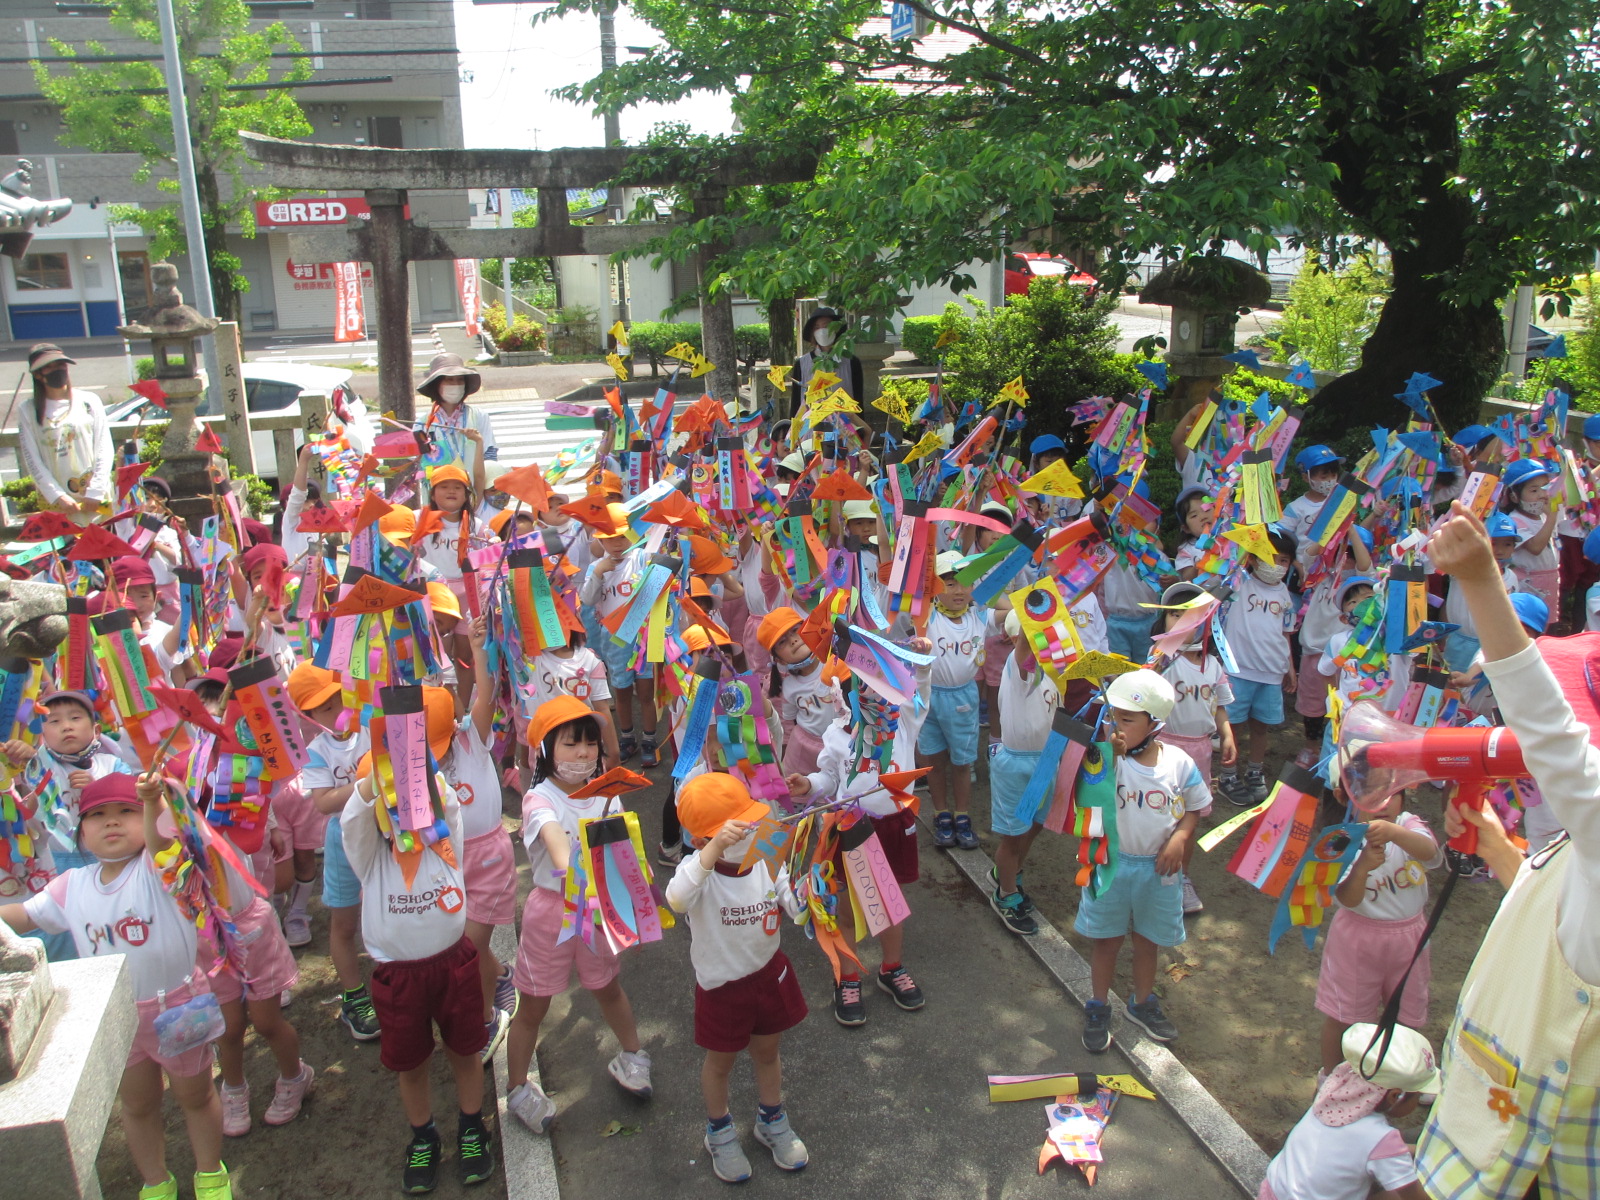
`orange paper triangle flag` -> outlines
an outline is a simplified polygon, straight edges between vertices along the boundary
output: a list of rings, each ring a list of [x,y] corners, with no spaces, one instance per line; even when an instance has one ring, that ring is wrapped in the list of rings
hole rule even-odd
[[[832,500],[839,501],[862,500],[871,500],[872,496],[856,479],[843,470],[836,470],[820,482],[810,495],[813,500]]]
[[[393,854],[400,867],[408,892],[412,889],[420,864],[420,859],[423,851],[419,849],[405,852],[395,847]]]
[[[652,504],[640,514],[642,519],[647,522],[701,531],[709,531],[706,521],[694,504],[681,492],[674,489],[660,500]]]
[[[459,868],[453,845],[450,839],[445,838],[432,843],[431,847],[446,864],[454,868]]]
[[[432,533],[442,532],[444,526],[442,514],[438,509],[425,508],[417,512],[411,538],[411,545],[416,546],[420,543],[422,538]]]
[[[404,604],[425,598],[425,593],[413,591],[387,582],[374,575],[363,575],[346,595],[335,604],[330,611],[332,617],[366,615],[390,610]]]
[[[585,799],[595,796],[619,796],[628,792],[651,786],[653,781],[647,777],[620,766],[611,769],[569,795],[570,799]]]
[[[537,511],[547,511],[553,493],[536,462],[526,466],[509,471],[494,480],[493,485],[496,489],[526,503]]]
[[[561,506],[558,511],[570,515],[585,525],[595,529],[601,536],[612,536],[619,532],[608,511],[608,506],[605,501],[589,496]]]
[[[375,491],[369,489],[366,493],[360,508],[357,512],[352,532],[359,533],[392,510],[393,506]]]

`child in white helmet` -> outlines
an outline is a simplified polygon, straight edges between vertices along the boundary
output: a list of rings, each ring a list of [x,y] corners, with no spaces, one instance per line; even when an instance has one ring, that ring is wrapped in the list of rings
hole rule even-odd
[[[1131,925],[1133,988],[1126,1015],[1156,1041],[1171,1042],[1178,1032],[1162,1011],[1154,990],[1158,947],[1180,945],[1185,939],[1181,883],[1184,854],[1200,817],[1211,810],[1211,793],[1190,755],[1156,739],[1177,700],[1172,685],[1152,670],[1140,669],[1113,678],[1105,693],[1113,730],[1117,805],[1115,817],[1120,849],[1111,881],[1097,898],[1084,888],[1074,928],[1095,943],[1090,963],[1093,997],[1087,1004],[1083,1043],[1091,1053],[1105,1052],[1112,1042],[1109,994],[1123,942]]]

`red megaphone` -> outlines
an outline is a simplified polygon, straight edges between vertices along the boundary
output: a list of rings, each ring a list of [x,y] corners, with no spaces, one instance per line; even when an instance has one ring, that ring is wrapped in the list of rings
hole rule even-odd
[[[1338,786],[1358,810],[1374,812],[1401,790],[1431,780],[1451,780],[1459,784],[1452,804],[1481,809],[1488,786],[1496,780],[1528,776],[1516,736],[1504,726],[1425,729],[1396,720],[1370,701],[1356,701],[1345,709],[1336,756]],[[1448,844],[1462,853],[1476,852],[1477,828],[1470,824]]]

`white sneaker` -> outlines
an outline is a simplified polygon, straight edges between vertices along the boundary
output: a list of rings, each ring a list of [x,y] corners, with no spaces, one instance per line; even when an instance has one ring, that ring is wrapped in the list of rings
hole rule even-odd
[[[711,1162],[714,1173],[720,1180],[729,1183],[741,1183],[752,1177],[750,1164],[740,1145],[737,1127],[730,1123],[727,1127],[713,1132],[708,1129],[704,1138],[704,1144],[711,1157]]]
[[[312,939],[311,923],[308,915],[303,910],[291,909],[284,918],[283,925],[286,942],[292,948],[299,948],[308,945]]]
[[[252,1119],[250,1105],[250,1090],[247,1083],[236,1089],[224,1083],[220,1087],[222,1110],[222,1133],[228,1137],[240,1137],[249,1133],[252,1126]]]
[[[1191,879],[1185,874],[1182,879],[1182,902],[1184,915],[1194,915],[1204,911],[1204,906],[1197,892]]]
[[[622,1051],[609,1062],[608,1069],[611,1075],[623,1089],[638,1097],[648,1099],[652,1096],[651,1074],[651,1061],[648,1053],[642,1050],[638,1052]]]
[[[786,1171],[799,1171],[808,1165],[808,1153],[804,1144],[791,1129],[787,1113],[783,1111],[775,1120],[768,1122],[759,1118],[755,1121],[753,1132],[756,1141],[771,1151],[775,1165]]]
[[[480,1061],[487,1063],[491,1060],[507,1034],[511,1020],[511,1016],[501,1009],[495,1008],[493,1018],[488,1024],[489,1039],[480,1053]]]
[[[532,1132],[546,1134],[556,1112],[556,1106],[537,1084],[528,1081],[511,1091],[507,1099],[507,1107]]]
[[[280,993],[279,997],[280,1009],[287,1009],[292,1003],[294,996],[294,992],[292,988],[286,988]]]

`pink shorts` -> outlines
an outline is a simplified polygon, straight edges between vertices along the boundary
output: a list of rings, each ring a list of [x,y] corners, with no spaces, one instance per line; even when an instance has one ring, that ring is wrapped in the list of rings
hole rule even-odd
[[[287,861],[292,855],[292,851],[279,858],[274,855],[270,837],[264,839],[260,849],[248,856],[249,865],[255,877],[270,895],[276,890],[276,862]]]
[[[1426,911],[1402,921],[1375,920],[1342,907],[1333,916],[1324,948],[1315,1003],[1317,1010],[1339,1022],[1356,1023],[1376,1020],[1414,953],[1426,923]],[[1425,947],[1412,970],[1400,1006],[1399,1021],[1413,1028],[1422,1028],[1427,1021],[1431,972],[1430,950]]]
[[[783,772],[786,776],[791,773],[810,774],[817,770],[819,754],[822,748],[821,739],[797,723],[791,732],[785,731],[786,738],[782,766]]]
[[[320,813],[295,779],[280,787],[273,794],[272,807],[278,826],[290,839],[294,850],[314,850],[323,847],[328,815]]]
[[[1194,762],[1203,780],[1209,788],[1211,783],[1214,747],[1209,736],[1189,737],[1162,732],[1158,737],[1158,741],[1170,745],[1187,753]]]
[[[597,934],[593,951],[577,935],[558,945],[563,913],[563,895],[545,888],[535,886],[530,893],[524,906],[517,959],[512,977],[519,993],[538,997],[559,995],[570,987],[572,972],[575,966],[580,986],[593,992],[609,985],[620,974],[620,962]]]
[[[464,841],[462,869],[464,873],[466,894],[466,920],[480,924],[495,926],[513,924],[515,916],[516,873],[513,846],[509,833],[502,826],[493,831]]]
[[[1304,717],[1319,717],[1327,715],[1327,700],[1329,688],[1337,683],[1337,677],[1323,674],[1316,666],[1321,654],[1303,653],[1298,678],[1295,706],[1296,713]]]
[[[1524,571],[1518,570],[1519,590],[1533,593],[1545,600],[1552,614],[1559,613],[1560,587],[1560,572],[1559,568],[1537,571]]]
[[[1009,636],[987,636],[984,641],[985,657],[979,673],[980,684],[997,687],[1001,680],[1006,660],[1014,646]]]
[[[226,965],[212,977],[212,989],[220,1003],[250,1000],[276,999],[280,993],[296,984],[298,980],[297,964],[270,902],[257,895],[243,912],[234,918],[245,957],[245,977],[242,982]]]
[[[155,1029],[155,1019],[162,1011],[179,1006],[194,997],[205,994],[210,990],[202,973],[198,971],[177,988],[167,992],[164,997],[136,1001],[138,1023],[124,1067],[131,1067],[146,1061],[154,1062],[172,1077],[190,1077],[210,1072],[213,1060],[211,1045],[207,1042],[172,1059],[162,1056],[159,1049],[159,1037]]]

